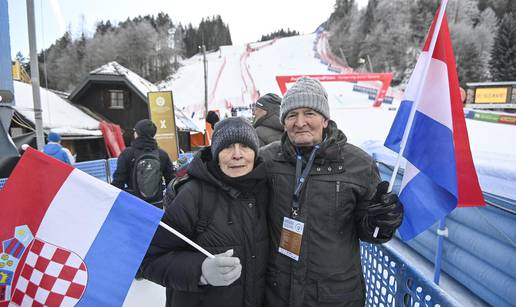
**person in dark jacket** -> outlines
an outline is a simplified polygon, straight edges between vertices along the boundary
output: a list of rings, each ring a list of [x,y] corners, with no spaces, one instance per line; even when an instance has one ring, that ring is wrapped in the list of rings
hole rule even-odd
[[[281,105],[280,118],[285,127],[286,133],[280,142],[275,142],[261,149],[260,154],[265,159],[271,198],[268,212],[271,241],[271,252],[267,271],[266,306],[363,306],[365,302],[365,289],[361,265],[359,240],[375,243],[382,243],[390,240],[402,219],[403,208],[395,194],[386,193],[385,182],[381,184],[376,164],[367,153],[348,143],[345,135],[330,118],[327,94],[318,80],[302,77],[287,92]],[[375,235],[377,226],[380,231]]]
[[[265,274],[268,251],[268,232],[266,220],[266,208],[268,197],[263,164],[257,157],[258,145],[258,138],[251,124],[242,118],[227,118],[216,124],[211,147],[206,147],[198,152],[188,167],[189,180],[179,188],[177,194],[169,203],[165,204],[165,213],[162,221],[179,231],[217,257],[210,259],[161,227],[157,231],[141,266],[144,277],[167,288],[167,306],[222,306],[226,307],[262,306],[265,286]]]
[[[264,146],[275,141],[280,140],[284,130],[279,118],[279,114],[281,99],[277,94],[269,93],[261,97],[256,101],[254,115],[254,125],[260,141],[260,147]]]
[[[167,183],[168,184],[174,176],[174,169],[171,161],[168,155],[164,150],[160,149],[154,137],[156,133],[157,129],[154,123],[148,119],[144,119],[137,122],[134,129],[134,135],[135,139],[132,141],[131,146],[127,147],[120,155],[117,160],[117,167],[113,175],[112,185],[136,195],[133,179],[133,169],[135,161],[143,154],[157,151],[159,156],[161,172],[165,183],[163,186],[163,191]],[[161,208],[162,194],[150,200],[150,202]]]
[[[216,112],[212,110],[210,110],[207,114],[206,118],[206,122],[210,124],[212,129],[214,129],[215,124],[220,121],[220,118]]]
[[[64,162],[68,164],[72,164],[69,156],[60,143],[61,139],[61,138],[60,134],[54,132],[50,132],[47,137],[48,143],[44,146],[43,151],[46,154]]]

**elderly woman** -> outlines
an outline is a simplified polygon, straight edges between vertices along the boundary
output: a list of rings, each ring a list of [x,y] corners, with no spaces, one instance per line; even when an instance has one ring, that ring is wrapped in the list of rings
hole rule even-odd
[[[257,155],[259,143],[255,130],[250,123],[241,118],[228,118],[215,125],[211,147],[204,148],[194,158],[187,170],[190,179],[178,189],[177,196],[165,206],[164,222],[179,231],[216,256],[214,259],[210,259],[161,227],[157,231],[141,267],[144,277],[167,288],[167,306],[262,306],[268,241],[265,209],[267,204],[268,195],[265,183],[265,172],[262,164]]]

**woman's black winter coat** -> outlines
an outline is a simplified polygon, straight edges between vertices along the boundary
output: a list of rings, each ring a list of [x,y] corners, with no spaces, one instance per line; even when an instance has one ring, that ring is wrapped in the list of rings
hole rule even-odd
[[[257,184],[254,193],[243,193],[218,179],[208,170],[207,162],[211,160],[211,148],[204,148],[194,159],[188,167],[188,174],[192,179],[180,187],[177,195],[170,204],[165,204],[164,222],[188,237],[213,254],[219,254],[233,248],[235,256],[239,258],[242,265],[242,276],[232,284],[226,287],[200,286],[201,266],[206,256],[192,248],[186,243],[159,226],[141,266],[144,277],[167,288],[167,306],[262,306],[265,283],[264,277],[266,268],[268,248],[268,238],[265,207],[268,196],[265,184]],[[212,212],[212,218],[204,232],[196,233],[196,228],[201,212],[207,205],[216,206]],[[262,166],[260,163],[253,171]],[[202,200],[206,201],[200,206]]]

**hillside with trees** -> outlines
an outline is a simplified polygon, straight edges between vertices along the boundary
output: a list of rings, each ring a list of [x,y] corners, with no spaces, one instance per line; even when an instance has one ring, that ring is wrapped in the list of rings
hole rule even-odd
[[[207,50],[217,50],[220,46],[232,44],[229,26],[218,15],[202,19],[198,26],[175,24],[166,12],[155,15],[140,16],[115,24],[108,20],[98,22],[93,34],[89,36],[83,32],[75,36],[69,31],[48,48],[39,53],[41,86],[62,91],[70,91],[92,70],[111,61],[116,61],[152,82],[164,80],[177,70],[181,59],[191,57],[200,51],[200,46],[205,45]],[[377,72],[393,72],[395,84],[407,82],[423,44],[426,34],[440,2],[436,0],[369,0],[366,7],[359,9],[354,0],[336,0],[333,13],[323,24],[330,33],[329,41],[333,53],[352,68]],[[461,86],[467,82],[500,81],[516,80],[516,0],[448,0],[447,15]],[[262,36],[260,41],[297,35],[297,31],[286,28]],[[19,52],[16,57],[30,73],[29,61]]]
[[[155,16],[151,15],[141,16],[126,20],[115,25],[108,21],[98,22],[92,38],[83,33],[77,38],[73,38],[71,32],[67,32],[52,45],[38,54],[40,70],[41,85],[48,88],[64,91],[71,91],[90,71],[111,61],[116,61],[126,67],[152,82],[160,81],[168,77],[178,68],[180,58],[189,57],[199,52],[202,44],[206,45],[206,50],[213,50],[223,45],[231,45],[231,39],[229,28],[219,15],[203,19],[198,26],[174,24],[168,14],[160,13]],[[16,58],[21,61],[25,68],[29,67],[26,58],[19,52]]]
[[[414,66],[433,18],[440,2],[436,0],[369,0],[367,7],[359,10],[354,0],[336,0],[335,10],[330,17],[327,26],[331,34],[330,43],[333,53],[342,58],[353,68],[359,68],[367,58],[374,72],[394,72],[394,84],[406,82]],[[459,80],[462,86],[467,82],[515,80],[516,60],[516,25],[515,16],[510,12],[516,12],[516,1],[510,0],[449,0],[447,7],[447,17],[458,70]]]

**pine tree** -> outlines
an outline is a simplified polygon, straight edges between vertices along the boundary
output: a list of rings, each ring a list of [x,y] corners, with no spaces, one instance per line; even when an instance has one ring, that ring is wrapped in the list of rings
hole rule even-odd
[[[458,76],[461,87],[465,87],[467,82],[477,82],[484,81],[484,64],[482,60],[478,49],[474,42],[467,42],[464,47],[464,52],[460,58],[457,64]]]
[[[504,16],[498,30],[491,53],[490,70],[492,75],[493,81],[505,81],[516,80],[516,18],[515,13],[509,13]]]
[[[293,36],[299,35],[299,32],[294,30],[290,30],[289,27],[286,32],[283,28],[274,32],[269,33],[271,34],[262,35],[260,41],[266,41],[271,40],[275,38],[279,38]]]

